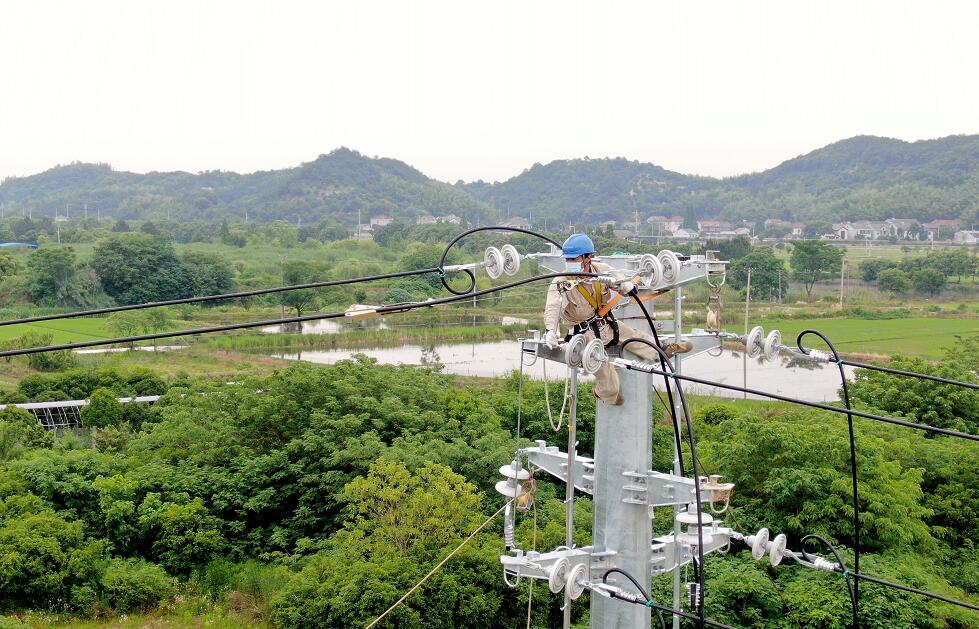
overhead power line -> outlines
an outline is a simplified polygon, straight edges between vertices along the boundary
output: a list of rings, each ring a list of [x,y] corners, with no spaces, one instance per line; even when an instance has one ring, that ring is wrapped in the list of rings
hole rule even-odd
[[[398,272],[355,278],[307,283],[204,296],[116,306],[65,313],[51,314],[6,321],[0,321],[0,327],[21,324],[98,315],[159,307],[241,298],[307,289],[322,288],[426,274],[439,272],[439,268],[432,268]]]

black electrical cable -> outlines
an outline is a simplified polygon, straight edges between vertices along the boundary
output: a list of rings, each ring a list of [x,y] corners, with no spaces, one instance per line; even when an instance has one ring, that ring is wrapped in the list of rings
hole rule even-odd
[[[850,599],[853,618],[853,627],[856,628],[858,621],[858,594],[856,590],[856,580],[851,582],[850,578],[851,574],[847,569],[844,561],[841,555],[832,543],[820,535],[814,534],[808,534],[801,538],[800,543],[804,546],[805,542],[811,539],[821,542],[834,556],[842,571],[846,584]],[[803,548],[802,552],[804,557],[809,561],[813,561],[811,557]]]
[[[663,375],[663,383],[666,388],[666,398],[670,403],[669,413],[673,423],[673,439],[681,472],[685,469],[683,466],[683,448],[681,444],[682,438],[680,434],[680,427],[676,420],[676,406],[673,401],[673,387],[670,386],[670,379]],[[645,317],[657,345],[659,345],[659,332],[656,331],[656,325],[646,309],[646,307],[639,298],[639,292],[632,288],[632,292],[628,294],[633,297]],[[660,357],[660,365],[666,372],[666,365]]]
[[[900,584],[890,582],[871,576],[853,572],[850,576],[883,586],[889,587],[903,591],[920,595],[940,601],[975,611],[979,611],[979,605],[976,605],[942,596],[935,593],[926,591]]]
[[[296,317],[284,318],[166,332],[81,342],[0,351],[0,357],[18,356],[55,351],[69,350],[122,343],[133,343],[142,341],[253,328],[273,325],[339,318],[348,314],[344,311],[329,313],[320,313]],[[416,309],[464,301],[468,299],[542,280],[571,275],[590,277],[598,276],[593,273],[573,273],[564,272],[535,276],[519,280],[506,284],[462,295],[412,303],[381,306],[373,310],[374,315],[405,312]]]
[[[818,337],[825,343],[831,352],[837,365],[842,386],[843,398],[847,412],[847,416],[852,494],[853,511],[854,551],[854,571],[859,573],[860,563],[860,534],[859,501],[856,450],[852,410],[847,378],[838,352],[832,342],[821,332],[811,329],[806,329],[799,333],[795,342],[802,352],[807,353],[803,347],[803,338],[810,334]],[[852,609],[852,629],[859,629],[859,585],[855,581],[851,587],[848,579],[847,583],[850,590]]]
[[[231,299],[307,289],[330,287],[362,282],[413,276],[423,274],[440,272],[438,267],[398,272],[364,277],[325,281],[283,286],[230,293],[117,306],[65,313],[44,315],[5,321],[0,321],[0,327],[19,324],[26,324],[47,321],[105,314],[158,307]]]
[[[973,389],[979,389],[979,384],[945,378],[928,374],[890,368],[872,364],[853,361],[841,358],[834,350],[834,357],[838,364],[896,375],[916,378]],[[811,333],[816,334],[826,341],[824,336],[813,330],[805,330],[797,339],[797,345],[800,351],[804,354],[809,355],[812,350],[802,345],[802,336],[807,333]]]
[[[499,231],[520,233],[530,235],[541,239],[559,248],[562,246],[546,235],[533,231],[515,227],[499,226],[487,226],[485,227],[479,227],[468,230],[460,234],[447,244],[439,260],[438,269],[443,270],[445,266],[445,261],[451,248],[458,242],[469,235],[479,232],[488,231]],[[470,281],[470,286],[464,291],[461,292],[451,288],[445,278],[444,272],[440,270],[440,278],[443,286],[446,290],[455,295],[459,295],[471,293],[475,289],[476,283],[475,275],[467,269],[461,269],[469,275]]]
[[[691,450],[691,467],[697,505],[697,512],[698,538],[697,553],[698,565],[702,566],[704,562],[702,506],[702,498],[697,460],[696,447],[690,411],[683,390],[678,380],[674,380],[687,427],[688,439]],[[620,343],[623,348],[630,343],[636,342],[650,346],[659,354],[661,363],[665,363],[671,373],[675,373],[674,367],[663,349],[657,344],[641,338],[632,338]],[[697,606],[699,626],[703,628],[705,617],[704,601],[705,591],[704,575],[702,570],[697,570],[697,581],[700,592],[698,597]]]
[[[631,581],[640,593],[646,600],[646,604],[651,606],[653,600],[645,588],[628,572],[622,569],[616,568],[610,568],[602,576],[602,580],[603,584],[607,584],[608,576],[613,573],[621,574]],[[662,629],[666,629],[666,623],[661,610],[657,609],[656,611]],[[613,593],[609,592],[612,597],[621,600],[628,600],[620,598]]]
[[[672,391],[672,387],[668,377],[664,375],[664,383],[668,400],[670,405],[668,411],[672,420],[675,444],[679,466],[681,473],[685,469],[682,456],[682,450],[680,428],[677,421],[675,413],[675,405]],[[643,313],[647,321],[657,346],[661,345],[659,336],[652,318],[649,314],[643,303],[639,298],[635,288],[630,294],[631,295]],[[661,359],[661,366],[666,372],[666,365]]]
[[[979,606],[940,595],[935,593],[888,581],[856,572],[848,571],[840,553],[829,541],[818,535],[808,534],[801,539],[802,544],[809,539],[816,539],[832,552],[839,566],[835,571],[841,573],[845,577],[852,577],[856,580],[860,579],[880,585],[920,595],[975,611],[979,611]],[[812,561],[813,557],[803,550],[803,557],[808,561]]]
[[[702,619],[696,615],[669,607],[653,603],[649,605],[652,608],[670,613],[674,615],[689,619],[696,620],[704,625],[715,627],[722,629],[738,629],[734,627],[711,619],[704,618]]]
[[[756,395],[763,397],[843,414],[850,413],[854,416],[948,436],[956,437],[979,442],[979,435],[975,435],[958,431],[922,424],[885,416],[877,415],[854,409],[848,411],[847,409],[816,402],[805,401],[755,389],[737,386],[719,382],[658,370],[651,366],[640,368],[636,366],[628,367],[659,375],[666,373],[671,377],[693,383]],[[4,353],[0,353],[1,358]]]

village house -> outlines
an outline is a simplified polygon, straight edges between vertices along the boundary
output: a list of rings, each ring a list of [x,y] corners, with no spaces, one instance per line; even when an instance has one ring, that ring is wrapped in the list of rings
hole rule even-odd
[[[699,232],[703,235],[707,235],[724,231],[730,231],[732,227],[731,223],[721,220],[699,220],[697,224]]]
[[[424,214],[416,219],[416,224],[421,225],[433,225],[437,223],[437,218],[429,214]]]
[[[532,227],[530,222],[526,218],[518,216],[514,216],[501,223],[502,226],[508,227],[512,227],[524,229],[529,229]]]
[[[953,238],[956,243],[969,244],[979,244],[979,231],[973,230],[962,230],[955,232]]]
[[[943,232],[953,232],[957,230],[959,226],[959,221],[952,219],[939,219],[920,225],[926,236],[926,240],[940,240]]]
[[[651,235],[657,235],[672,234],[682,226],[683,222],[683,217],[677,216],[669,217],[656,215],[648,218],[646,222],[651,225]]]
[[[390,224],[394,222],[394,218],[390,216],[382,214],[371,218],[370,223],[371,226],[377,226],[382,227]]]

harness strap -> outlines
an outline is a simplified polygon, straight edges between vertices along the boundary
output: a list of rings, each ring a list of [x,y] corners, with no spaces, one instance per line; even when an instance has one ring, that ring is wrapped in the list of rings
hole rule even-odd
[[[602,285],[597,281],[592,282],[592,291],[589,290],[584,283],[579,283],[576,287],[579,292],[586,300],[597,312],[602,308],[603,302],[603,290]]]

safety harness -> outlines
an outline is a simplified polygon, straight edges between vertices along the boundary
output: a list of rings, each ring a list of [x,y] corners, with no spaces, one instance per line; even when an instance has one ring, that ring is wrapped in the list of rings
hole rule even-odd
[[[601,339],[600,325],[607,325],[611,328],[613,335],[611,340],[604,347],[609,348],[619,343],[619,327],[611,311],[611,307],[606,308],[603,302],[603,287],[599,281],[594,281],[589,285],[583,282],[576,285],[578,291],[595,310],[596,315],[586,321],[575,324],[569,331],[565,339],[566,343],[572,336],[585,333],[589,329],[593,332],[596,338]]]

